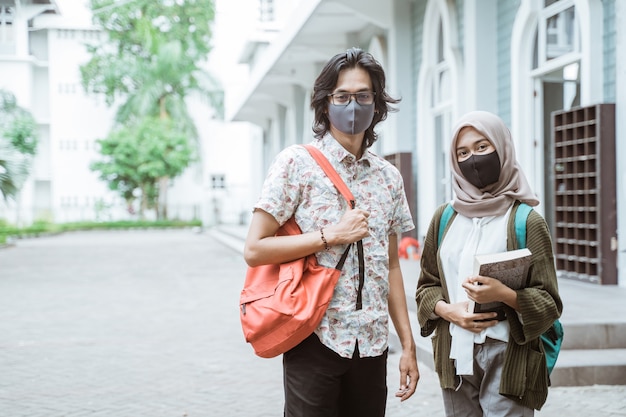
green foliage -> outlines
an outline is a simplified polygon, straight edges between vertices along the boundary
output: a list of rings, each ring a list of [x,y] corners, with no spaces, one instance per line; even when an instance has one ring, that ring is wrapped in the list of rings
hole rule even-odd
[[[142,197],[142,209],[154,207],[158,198],[157,183],[162,177],[173,178],[181,174],[188,165],[192,159],[192,151],[184,134],[178,131],[169,119],[162,120],[157,118],[145,118],[138,124],[130,127],[122,126],[111,132],[107,138],[98,141],[103,158],[91,164],[91,169],[99,173],[100,178],[108,183],[110,189],[116,191],[128,202],[132,202],[137,195]]]
[[[129,53],[142,57],[147,57],[154,53],[154,39],[161,38],[182,40],[184,48],[192,61],[197,61],[207,55],[210,50],[211,32],[211,25],[214,19],[214,5],[212,0],[137,0],[122,2],[118,0],[91,0],[91,6],[94,17],[94,22],[108,32],[112,41],[120,45],[120,53]]]
[[[94,202],[94,208],[95,218],[97,222],[104,221],[105,216],[106,217],[110,218],[109,210],[112,208],[112,204],[106,202],[104,199],[100,198]],[[131,207],[133,206],[128,206]]]
[[[0,244],[6,243],[9,237],[17,238],[29,236],[38,236],[44,234],[61,232],[61,227],[46,221],[39,220],[28,226],[20,228],[10,224],[4,220],[0,219]]]
[[[5,90],[0,90],[0,193],[6,200],[16,196],[27,178],[30,170],[32,158],[36,153],[38,139],[36,122],[31,114],[18,106],[14,94]]]
[[[134,0],[118,4],[113,0],[92,0],[91,5],[95,23],[106,31],[107,37],[101,45],[90,45],[89,51],[92,58],[81,70],[83,85],[88,92],[103,94],[110,105],[119,97],[124,103],[133,96],[151,96],[134,100],[142,102],[152,100],[150,105],[140,105],[134,109],[142,116],[147,114],[154,115],[158,113],[144,113],[146,107],[155,107],[161,97],[170,96],[184,97],[191,91],[203,93],[216,107],[221,105],[221,93],[217,84],[201,67],[211,49],[211,26],[214,19],[214,0]],[[128,112],[118,115],[118,121],[123,122],[129,116]]]
[[[6,141],[0,136],[0,194],[7,200],[16,196],[19,192],[23,184],[27,179],[30,165],[28,160]]]
[[[0,245],[7,243],[9,238],[15,238],[34,237],[46,234],[52,234],[70,231],[105,230],[125,230],[129,229],[170,228],[199,227],[203,225],[200,220],[183,221],[179,220],[145,221],[127,221],[105,222],[77,222],[57,224],[45,221],[37,221],[28,227],[20,228],[14,226],[0,218]]]
[[[186,105],[186,98],[192,93],[206,99],[221,115],[222,111],[223,94],[218,84],[203,68],[211,48],[211,28],[214,18],[214,0],[130,0],[122,2],[111,0],[90,0],[95,24],[105,29],[106,37],[101,43],[87,46],[91,58],[81,69],[82,84],[86,92],[105,96],[107,104],[120,103],[116,113],[117,131],[110,135],[110,148],[119,146],[124,149],[113,151],[103,144],[104,160],[92,165],[112,189],[117,191],[129,202],[140,188],[142,198],[141,213],[147,208],[156,207],[159,217],[166,217],[168,178],[178,175],[192,159],[181,149],[183,136],[198,151],[198,133]],[[151,142],[147,148],[155,152],[142,152],[120,136],[141,138],[145,141],[158,137],[157,132],[150,133],[145,129],[141,132],[134,130],[147,119],[171,120],[174,127],[170,127],[169,142],[160,146]],[[166,151],[168,147],[172,149],[164,162],[161,151]],[[131,161],[135,157],[141,157],[141,163]],[[157,183],[153,181],[157,174],[162,179]],[[138,167],[138,171],[132,171],[129,166]],[[116,156],[115,161],[110,158],[114,151]]]
[[[133,221],[130,220],[126,221],[102,222],[77,222],[61,224],[58,227],[63,231],[92,230],[111,230],[145,228],[173,228],[196,227],[200,227],[202,224],[200,220],[183,221],[181,220],[159,220],[153,221],[139,220]]]
[[[10,124],[6,128],[3,133],[6,138],[8,138],[15,149],[22,154],[33,156],[35,156],[38,142],[37,137],[37,125],[32,115],[24,110],[20,109],[14,113],[14,117]]]

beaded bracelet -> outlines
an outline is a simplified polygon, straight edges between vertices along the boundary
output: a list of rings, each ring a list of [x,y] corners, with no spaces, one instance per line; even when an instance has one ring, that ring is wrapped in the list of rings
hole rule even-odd
[[[329,250],[329,246],[327,241],[324,235],[324,232],[322,227],[320,230],[321,240],[322,240],[324,244],[324,248],[325,250]]]

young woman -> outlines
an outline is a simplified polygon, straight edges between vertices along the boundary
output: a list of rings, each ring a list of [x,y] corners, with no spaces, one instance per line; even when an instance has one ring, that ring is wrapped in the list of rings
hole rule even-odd
[[[514,224],[515,214],[521,202],[535,207],[538,203],[517,161],[510,132],[500,118],[488,112],[476,111],[467,114],[460,119],[453,131],[450,153],[454,198],[451,203],[454,213],[446,225],[440,242],[439,231],[442,214],[446,205],[441,206],[434,214],[425,240],[421,261],[422,268],[417,289],[418,318],[423,336],[433,334],[434,360],[443,394],[446,417],[530,416],[545,403],[549,382],[547,368],[539,337],[561,314],[562,304],[559,296],[550,235],[545,220],[533,209],[526,220],[526,246],[533,254],[526,288],[514,291],[492,277],[472,276],[474,255],[502,252],[518,248]],[[468,311],[468,300],[483,303],[499,301],[504,304],[500,311],[476,314]]]

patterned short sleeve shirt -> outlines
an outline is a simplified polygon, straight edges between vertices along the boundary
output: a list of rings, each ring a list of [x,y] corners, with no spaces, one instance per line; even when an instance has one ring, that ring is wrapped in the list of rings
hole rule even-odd
[[[337,171],[355,197],[357,207],[369,212],[370,237],[363,239],[365,272],[365,279],[362,295],[362,310],[355,310],[359,280],[358,254],[354,244],[345,263],[330,304],[316,332],[322,343],[346,359],[352,357],[357,340],[361,357],[371,357],[383,354],[388,345],[388,318],[389,266],[388,261],[389,235],[403,233],[414,228],[403,185],[403,180],[397,168],[384,159],[367,150],[359,161],[328,134],[325,138],[313,141],[313,145],[319,148]],[[254,208],[270,213],[281,226],[293,215],[303,233],[309,232],[338,223],[345,211],[349,209],[348,204],[306,149],[298,144],[287,148],[277,155],[268,172],[260,198]],[[319,264],[334,268],[345,249],[345,244],[315,254]]]

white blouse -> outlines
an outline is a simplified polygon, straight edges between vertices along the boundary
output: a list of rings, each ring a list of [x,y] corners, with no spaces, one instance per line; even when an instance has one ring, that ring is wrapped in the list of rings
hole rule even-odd
[[[441,264],[448,289],[451,303],[456,303],[470,300],[461,285],[464,280],[473,274],[474,255],[502,252],[507,250],[507,225],[511,207],[504,215],[479,218],[469,218],[457,213],[441,244],[440,252]],[[473,375],[473,352],[474,344],[483,344],[487,337],[507,342],[509,335],[509,323],[505,320],[492,327],[488,328],[477,334],[450,323],[450,330],[452,341],[450,358],[455,360],[457,375]]]

